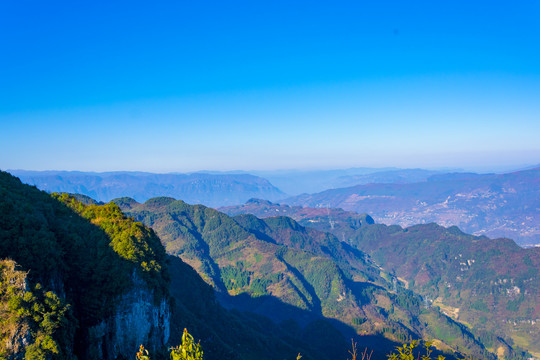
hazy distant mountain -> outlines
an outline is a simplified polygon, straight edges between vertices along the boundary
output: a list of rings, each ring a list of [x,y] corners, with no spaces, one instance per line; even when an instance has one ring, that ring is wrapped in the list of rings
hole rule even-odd
[[[441,172],[432,170],[414,169],[382,168],[352,168],[350,169],[305,171],[295,170],[269,171],[253,171],[251,173],[268,179],[271,183],[290,195],[296,195],[304,193],[312,193],[330,189],[370,183],[406,183],[426,180],[430,176]]]
[[[198,203],[216,207],[243,203],[251,198],[256,197],[273,200],[287,196],[265,179],[247,174],[211,174],[205,173],[183,174],[158,174],[139,172],[120,172],[98,173],[83,172],[49,171],[40,172],[34,171],[11,170],[9,172],[18,177],[25,183],[32,185],[49,192],[59,192],[76,193],[86,195],[96,200],[106,202],[119,197],[129,196],[141,202],[156,196],[168,196],[181,199],[192,204]]]
[[[486,235],[490,237],[508,237],[514,239],[520,245],[540,244],[540,168],[505,174],[492,174],[482,175],[470,173],[462,173],[434,175],[426,181],[406,184],[370,184],[338,189],[333,189],[310,195],[306,194],[280,201],[287,204],[311,207],[336,207],[360,213],[369,213],[377,222],[407,226],[422,223],[435,222],[444,226],[456,225],[465,231],[477,235]]]
[[[345,187],[373,183],[410,183],[423,181],[427,180],[430,176],[442,173],[439,171],[420,169],[399,169],[397,170],[379,171],[374,173],[359,175],[350,175],[341,177],[335,180],[336,187]]]

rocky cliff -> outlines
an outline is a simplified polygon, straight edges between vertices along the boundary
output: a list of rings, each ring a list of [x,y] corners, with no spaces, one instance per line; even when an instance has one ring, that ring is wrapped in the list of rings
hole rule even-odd
[[[87,359],[105,359],[132,358],[139,345],[143,344],[156,353],[164,347],[169,339],[171,314],[168,290],[169,280],[165,250],[153,231],[125,216],[116,205],[86,205],[67,195],[50,195],[28,186],[6,173],[0,172],[0,358]]]
[[[140,344],[144,344],[154,354],[167,344],[170,334],[171,309],[169,301],[163,297],[157,304],[154,300],[155,294],[137,275],[133,274],[133,287],[126,293],[120,296],[116,302],[116,308],[113,314],[88,330],[87,346],[85,358],[90,359],[116,359],[120,357],[131,357]]]

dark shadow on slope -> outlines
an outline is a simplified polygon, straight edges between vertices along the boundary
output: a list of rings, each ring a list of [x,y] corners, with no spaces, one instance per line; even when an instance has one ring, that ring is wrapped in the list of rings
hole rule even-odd
[[[322,315],[322,306],[320,298],[317,295],[313,287],[297,269],[289,264],[284,260],[282,256],[276,254],[276,258],[282,262],[292,274],[296,276],[296,277],[301,283],[308,292],[312,299],[312,307],[311,312],[318,315]],[[306,298],[306,303],[309,303]],[[298,293],[301,294],[300,290]]]
[[[304,359],[322,360],[331,359],[346,359],[348,342],[342,331],[352,335],[354,331],[345,325],[332,320],[328,320],[284,303],[270,296],[251,298],[247,293],[238,296],[218,295],[224,307],[218,303],[214,289],[201,279],[196,271],[177,257],[169,256],[169,267],[171,275],[171,294],[175,302],[171,333],[171,344],[179,343],[183,328],[187,327],[196,339],[200,339],[207,360],[230,359],[234,360],[239,359],[267,360],[274,359],[294,359],[298,353],[302,353]]]
[[[201,279],[196,271],[177,257],[169,256],[169,265],[171,276],[171,294],[175,300],[175,314],[173,314],[173,327],[171,334],[171,345],[179,342],[183,327],[187,327],[196,339],[200,339],[208,359],[275,359],[279,358],[294,359],[299,352],[303,355],[303,359],[323,360],[332,359],[346,359],[350,348],[350,339],[354,338],[356,342],[367,345],[371,349],[376,350],[378,355],[372,359],[386,359],[386,354],[393,350],[397,344],[378,336],[366,337],[357,335],[352,327],[338,320],[325,318],[319,313],[301,309],[283,302],[277,298],[268,295],[254,298],[247,294],[233,296],[215,293],[213,289]],[[371,342],[385,348],[372,349]]]
[[[373,351],[372,360],[387,360],[387,356],[402,344],[388,339],[381,335],[358,335],[353,327],[338,320],[326,318],[309,311],[300,309],[282,302],[278,299],[271,296],[264,296],[252,299],[247,293],[236,296],[220,296],[219,299],[225,307],[250,312],[270,318],[275,322],[279,322],[292,335],[306,343],[313,350],[324,359],[347,359],[351,357],[348,351],[351,347],[351,339],[356,343],[359,350],[368,349],[368,354]]]
[[[191,230],[198,228],[190,219],[186,217],[185,221],[189,221],[191,228],[187,229],[190,234],[193,238],[197,240],[197,245],[202,251],[203,259],[206,263],[202,265],[208,266],[210,270],[209,276],[211,276],[212,280],[217,288],[222,292],[226,292],[226,287],[223,282],[220,276],[219,277],[220,271],[219,266],[215,263],[214,259],[210,255],[210,248],[208,244],[202,237],[201,233],[199,232]],[[182,222],[176,214],[171,214],[172,219],[177,223],[181,224]],[[165,247],[166,245],[164,242],[163,244]]]
[[[279,324],[293,337],[305,343],[318,354],[322,355],[326,359],[343,358],[347,353],[346,351],[349,346],[347,339],[353,338],[356,334],[355,330],[348,325],[335,319],[324,318],[321,314],[306,310],[284,303],[278,298],[268,295],[253,298],[246,293],[234,296],[219,294],[218,299],[223,306],[229,309],[234,309],[249,314],[266,317],[272,320],[275,324]]]

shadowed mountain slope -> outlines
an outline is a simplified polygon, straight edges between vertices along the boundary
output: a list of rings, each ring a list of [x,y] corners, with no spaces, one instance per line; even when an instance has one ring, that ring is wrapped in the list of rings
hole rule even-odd
[[[281,326],[262,316],[223,308],[217,301],[214,291],[192,268],[177,257],[167,256],[160,241],[152,230],[125,216],[115,204],[97,205],[96,201],[86,197],[57,194],[51,195],[24,184],[9,174],[0,171],[0,358],[55,359],[111,359],[132,358],[141,343],[150,350],[154,359],[167,359],[166,347],[179,343],[183,329],[187,327],[196,339],[201,339],[206,360],[294,358],[299,351],[308,359],[345,358],[348,344],[329,322],[317,323],[315,327],[297,328],[285,324]],[[326,329],[326,336],[331,345],[325,345],[316,337],[317,329]]]
[[[218,211],[199,205],[194,206],[169,198],[154,198],[141,205],[128,198],[115,200],[127,213],[151,227],[159,234],[169,253],[180,257],[193,266],[202,277],[218,291],[218,297],[225,306],[240,309],[246,309],[262,315],[270,315],[276,322],[287,323],[291,321],[301,328],[309,328],[314,321],[325,318],[344,334],[358,333],[360,341],[377,339],[382,342],[389,340],[405,341],[420,337],[440,339],[442,349],[458,348],[462,352],[478,358],[493,358],[470,331],[439,312],[436,308],[425,308],[423,299],[393,281],[393,275],[383,270],[363,253],[329,234],[304,227],[286,216],[260,219],[250,215],[243,215],[232,218]],[[513,351],[507,346],[507,352]]]
[[[223,208],[224,211],[236,214],[244,212],[258,215],[284,213],[301,221],[308,226],[329,231],[352,246],[371,255],[373,260],[398,278],[403,285],[423,295],[428,304],[440,307],[445,313],[481,334],[484,343],[494,351],[498,349],[496,338],[504,338],[536,353],[540,342],[539,316],[540,290],[539,276],[540,270],[540,248],[521,248],[509,239],[492,239],[465,234],[456,227],[445,228],[434,224],[417,225],[404,229],[398,226],[388,226],[360,220],[367,216],[332,208],[304,208],[297,206],[280,205],[260,200],[250,200],[245,205]]]

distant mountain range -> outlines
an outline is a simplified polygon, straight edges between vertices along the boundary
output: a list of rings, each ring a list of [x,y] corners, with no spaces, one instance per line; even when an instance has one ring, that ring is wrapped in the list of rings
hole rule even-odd
[[[141,202],[157,196],[168,196],[182,199],[191,204],[204,204],[208,206],[222,206],[242,203],[253,197],[257,197],[275,200],[287,196],[263,178],[247,174],[212,174],[204,173],[182,174],[158,174],[139,172],[113,172],[103,173],[52,171],[33,171],[11,170],[10,173],[20,178],[22,182],[32,185],[49,192],[59,192],[76,193],[86,195],[98,201],[107,202],[115,198],[129,196]]]
[[[406,183],[422,181],[426,180],[429,176],[442,173],[441,171],[418,169],[376,168],[351,168],[340,170],[319,170],[307,171],[293,170],[271,171],[255,171],[250,173],[263,177],[286,193],[292,195],[298,195],[304,193],[314,193],[329,189],[345,187],[362,184],[375,183]]]
[[[540,166],[506,174],[444,173],[430,170],[385,168],[385,169],[361,168],[321,171],[255,171],[256,176],[242,172],[204,172],[189,174],[156,174],[140,172],[123,172],[95,173],[52,171],[41,172],[29,171],[10,171],[24,182],[50,192],[63,192],[83,194],[99,201],[106,202],[118,197],[130,197],[141,203],[152,197],[166,196],[185,201],[191,204],[201,204],[215,208],[242,204],[253,197],[298,206],[313,208],[338,208],[359,213],[368,213],[375,221],[390,225],[410,226],[416,224],[435,222],[443,226],[457,226],[469,233],[491,237],[509,237],[522,246],[540,245]],[[296,193],[322,189],[326,191],[289,197],[285,193]]]
[[[412,183],[372,184],[360,185],[345,188],[333,189],[310,195],[306,194],[282,200],[281,203],[309,207],[332,207],[362,213],[369,213],[377,222],[407,226],[422,223],[435,222],[443,226],[456,225],[468,233],[493,237],[510,237],[523,246],[540,244],[540,167],[532,169],[505,174],[487,174],[461,173],[433,175],[425,181]]]

